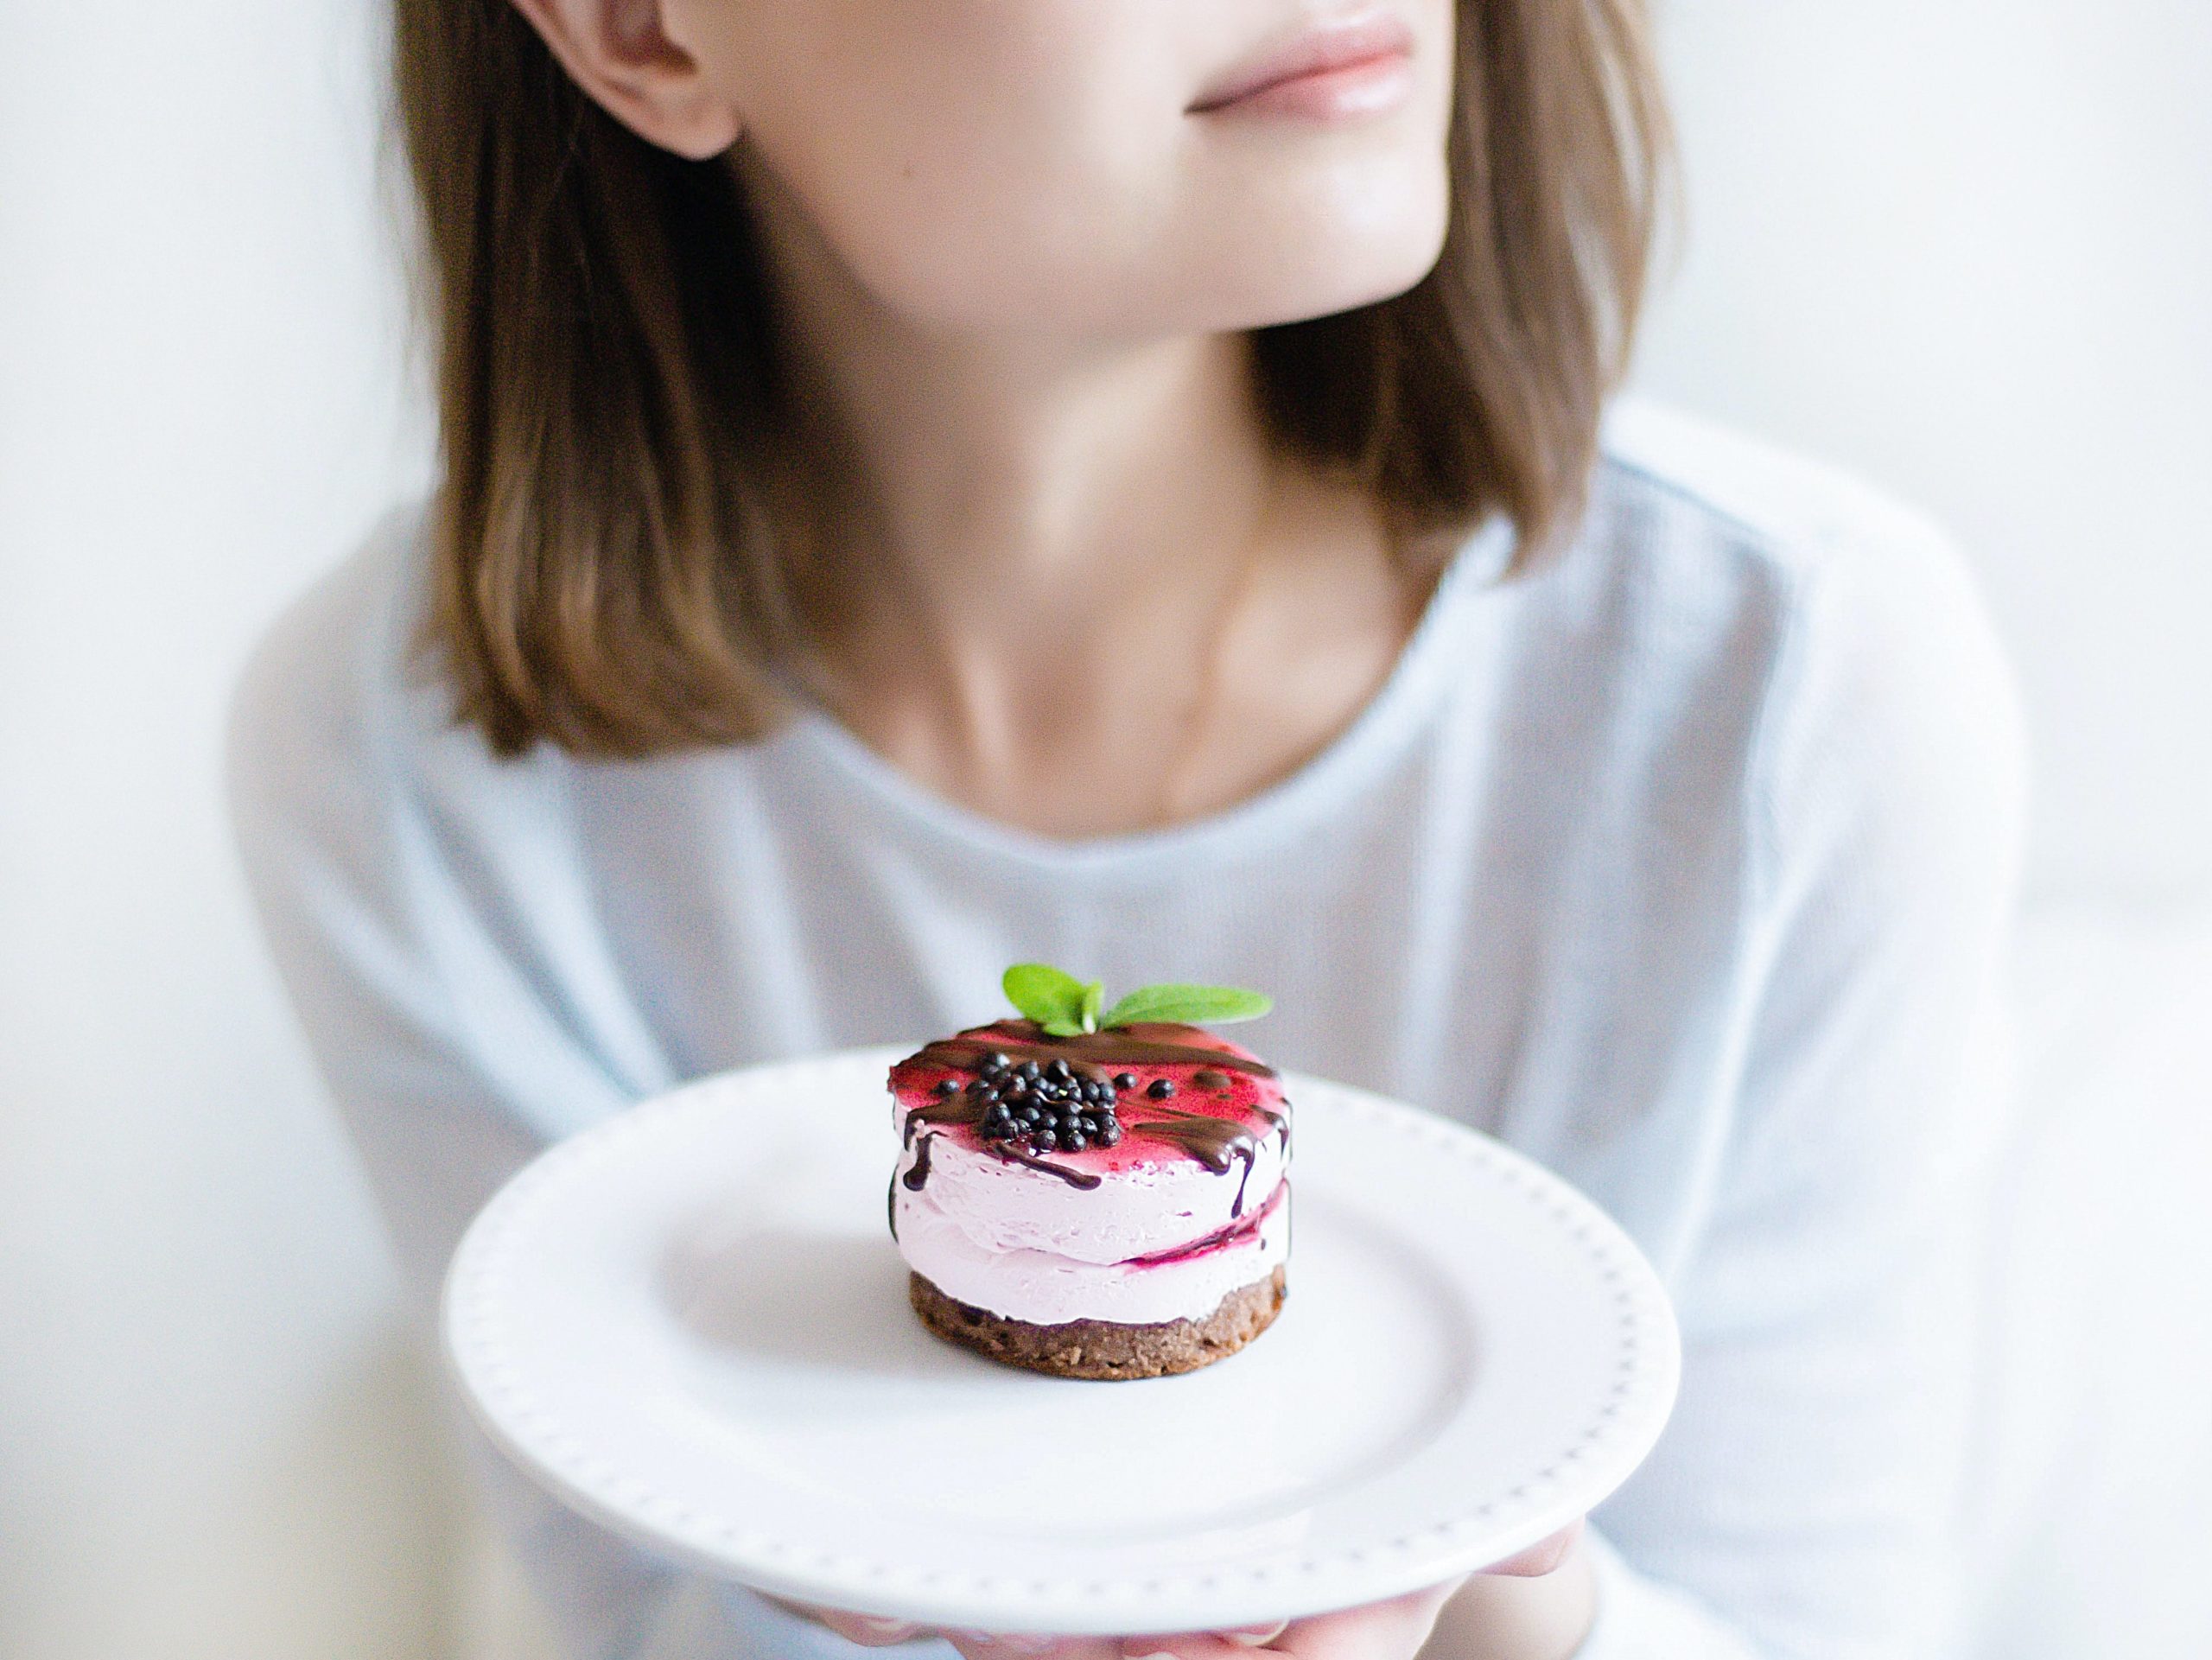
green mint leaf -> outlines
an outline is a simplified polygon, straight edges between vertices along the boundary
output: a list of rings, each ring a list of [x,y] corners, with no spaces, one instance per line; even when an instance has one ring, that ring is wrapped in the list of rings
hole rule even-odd
[[[1142,987],[1124,995],[1108,1011],[1100,1024],[1109,1027],[1140,1021],[1160,1021],[1205,1025],[1217,1024],[1256,1018],[1270,1011],[1272,1000],[1262,994],[1235,988],[1171,983]]]
[[[1103,984],[1099,982],[1092,982],[1084,987],[1079,1014],[1082,1028],[1085,1033],[1097,1030],[1098,1017],[1103,1006]]]
[[[1085,995],[1084,985],[1059,969],[1040,964],[1020,964],[1008,968],[1001,978],[1004,993],[1020,1013],[1050,1030],[1058,1023],[1080,1029]]]
[[[1039,1023],[1048,1035],[1057,1037],[1071,1037],[1081,1034],[1086,1028],[1076,1021],[1057,1018]]]

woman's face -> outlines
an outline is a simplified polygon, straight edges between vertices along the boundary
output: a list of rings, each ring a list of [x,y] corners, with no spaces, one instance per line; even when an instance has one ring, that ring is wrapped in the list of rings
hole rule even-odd
[[[744,124],[741,157],[874,299],[920,326],[1108,340],[1249,328],[1328,314],[1402,292],[1424,276],[1440,251],[1448,216],[1445,143],[1452,86],[1453,0],[664,0],[665,30]]]

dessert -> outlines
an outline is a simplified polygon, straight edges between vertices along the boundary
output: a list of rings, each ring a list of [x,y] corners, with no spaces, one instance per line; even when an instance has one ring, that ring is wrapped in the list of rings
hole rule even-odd
[[[1266,1012],[1267,999],[1227,988],[1145,987],[1104,1010],[1102,989],[1040,964],[1008,970],[1006,989],[1022,1016],[964,1029],[898,1061],[888,1076],[900,1149],[888,1197],[891,1229],[910,1270],[910,1298],[922,1321],[936,1334],[1003,1363],[1071,1377],[1123,1380],[1189,1371],[1234,1353],[1272,1323],[1284,1301],[1289,1237],[1290,1110],[1273,1067],[1202,1026]]]

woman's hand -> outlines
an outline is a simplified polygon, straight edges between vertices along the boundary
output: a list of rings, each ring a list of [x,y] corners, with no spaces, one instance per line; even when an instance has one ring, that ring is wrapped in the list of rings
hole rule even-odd
[[[1262,1627],[1223,1632],[1124,1639],[1120,1649],[1124,1660],[1254,1660],[1255,1652],[1294,1657],[1294,1660],[1412,1660],[1427,1646],[1442,1619],[1455,1626],[1442,1652],[1458,1660],[1461,1656],[1519,1660],[1525,1650],[1534,1660],[1560,1660],[1570,1649],[1556,1650],[1491,1641],[1492,1633],[1469,1628],[1474,1622],[1451,1619],[1451,1612],[1466,1600],[1464,1593],[1481,1581],[1535,1580],[1550,1575],[1576,1551],[1582,1524],[1579,1522],[1490,1568],[1386,1601]],[[1003,1660],[1000,1655],[978,1653],[969,1660]]]
[[[940,1630],[899,1620],[819,1607],[766,1598],[787,1612],[824,1626],[860,1646],[882,1649],[925,1638],[944,1638],[970,1660],[1036,1660],[1049,1655],[1054,1660],[1123,1660],[1122,1639],[1112,1638],[1079,1638],[995,1634],[955,1630]]]
[[[1442,1653],[1459,1660],[1560,1660],[1580,1644],[1591,1616],[1586,1569],[1578,1583],[1514,1590],[1510,1581],[1550,1581],[1564,1566],[1580,1563],[1580,1522],[1481,1572],[1382,1602],[1308,1618],[1226,1631],[1123,1638],[1065,1638],[932,1631],[895,1620],[785,1605],[866,1647],[884,1647],[935,1634],[946,1637],[967,1660],[1255,1660],[1264,1654],[1293,1657],[1294,1660],[1414,1660],[1443,1625]]]
[[[1254,1651],[1295,1657],[1295,1660],[1414,1660],[1427,1640],[1441,1610],[1466,1579],[1463,1577],[1382,1602],[1257,1628],[1216,1633],[1124,1639],[1121,1651],[1129,1660],[1252,1660]]]

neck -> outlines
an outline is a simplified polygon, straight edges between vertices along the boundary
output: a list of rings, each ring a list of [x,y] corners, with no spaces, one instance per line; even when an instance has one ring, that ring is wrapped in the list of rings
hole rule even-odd
[[[1246,792],[1293,765],[1370,692],[1403,639],[1405,595],[1374,506],[1363,492],[1277,460],[1254,398],[1251,341],[1243,334],[1108,340],[920,323],[882,303],[764,176],[752,193],[769,254],[794,407],[802,412],[795,534],[812,572],[815,691],[837,716],[904,768],[954,798],[1032,827],[1072,834],[1157,823]]]
[[[822,512],[842,553],[859,554],[887,607],[947,639],[1015,627],[1049,636],[1115,607],[1140,588],[1203,594],[1219,588],[1218,572],[1251,537],[1273,467],[1249,397],[1249,345],[1238,336],[1169,340],[1043,362],[1014,344],[906,340],[885,353],[846,353],[823,369],[836,390],[827,402],[842,428]]]
[[[1220,590],[1222,571],[1250,540],[1275,467],[1252,396],[1250,342],[1241,334],[1131,340],[1077,340],[918,324],[880,303],[765,174],[748,181],[767,237],[798,404],[808,413],[808,518],[836,567],[867,574],[838,596],[840,632],[885,618],[941,642],[1017,629],[1040,640],[1069,632],[1140,591],[1199,595]]]

